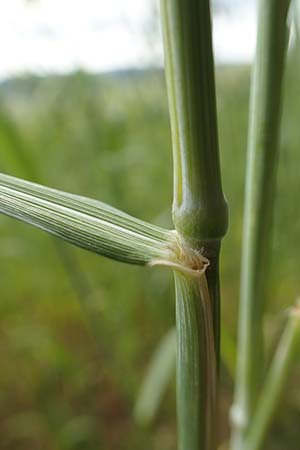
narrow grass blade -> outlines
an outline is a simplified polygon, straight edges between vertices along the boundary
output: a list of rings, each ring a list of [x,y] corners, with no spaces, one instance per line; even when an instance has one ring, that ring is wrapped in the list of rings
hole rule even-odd
[[[297,41],[296,45],[299,47],[300,41],[300,0],[294,0],[293,5],[293,21],[295,32],[295,34]]]
[[[175,244],[176,240],[174,232],[165,230],[132,217],[101,202],[76,195],[70,194],[5,175],[0,174],[0,212],[37,227],[63,239],[77,246],[113,259],[133,264],[146,265],[156,259],[163,260],[168,259],[172,254],[171,246]]]
[[[259,450],[263,448],[264,440],[280,400],[281,395],[285,385],[292,365],[295,361],[300,347],[300,301],[291,311],[289,318],[284,330],[276,351],[264,384],[251,425],[249,432],[247,436],[244,449],[247,450]]]
[[[0,136],[1,150],[0,159],[2,168],[11,168],[18,171],[17,172],[19,176],[28,178],[39,182],[37,171],[34,163],[31,157],[29,145],[21,134],[17,126],[9,115],[0,103]]]
[[[237,353],[236,344],[231,334],[226,326],[222,324],[221,337],[221,358],[223,363],[232,379],[233,380],[235,379],[236,361],[236,355]]]
[[[176,329],[172,327],[160,342],[153,356],[140,389],[135,407],[134,414],[137,423],[144,425],[149,425],[154,419],[161,404],[163,396],[169,384],[171,377],[175,375],[176,349]]]
[[[31,148],[25,138],[20,131],[17,125],[3,106],[0,100],[0,136],[1,152],[0,157],[2,170],[7,169],[15,171],[17,176],[23,177],[31,180],[35,182],[41,182],[41,177],[31,153]],[[91,284],[87,276],[80,267],[79,262],[73,250],[63,242],[52,236],[52,242],[67,275],[71,286],[83,309],[86,315],[89,319],[90,324],[93,324],[94,332],[96,335],[95,316],[90,307],[91,302],[92,288]]]
[[[261,383],[264,364],[263,317],[266,294],[265,290],[270,248],[273,208],[275,195],[282,97],[282,90],[288,34],[287,29],[287,16],[290,0],[260,0],[256,56],[252,80],[249,124],[244,223],[241,277],[240,309],[239,314],[238,354],[235,399],[232,414],[233,429],[232,450],[241,450],[252,417]]]

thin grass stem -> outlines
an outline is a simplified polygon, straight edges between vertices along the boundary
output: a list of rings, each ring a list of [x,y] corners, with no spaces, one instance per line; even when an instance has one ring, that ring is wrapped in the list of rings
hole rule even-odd
[[[264,383],[262,391],[258,401],[257,405],[245,443],[244,450],[261,450],[267,433],[278,405],[292,365],[295,361],[298,354],[300,341],[300,302],[290,311],[289,318],[280,340]]]
[[[17,175],[36,182],[41,182],[41,178],[35,162],[32,157],[29,146],[26,140],[19,131],[17,126],[11,118],[8,113],[2,105],[0,105],[0,135],[3,146],[1,149],[1,162],[4,168],[9,167],[17,171]],[[92,288],[91,284],[87,276],[80,267],[79,262],[71,248],[64,243],[54,237],[52,240],[53,246],[60,260],[74,292],[89,321],[93,326],[94,334],[96,333],[95,316],[91,308]]]
[[[265,292],[268,262],[277,167],[282,96],[282,85],[287,44],[287,16],[290,0],[260,0],[256,54],[252,79],[249,126],[245,202],[241,279],[237,370],[235,399],[232,411],[233,433],[232,450],[241,450],[252,417],[260,386],[263,368],[263,316],[265,300]]]

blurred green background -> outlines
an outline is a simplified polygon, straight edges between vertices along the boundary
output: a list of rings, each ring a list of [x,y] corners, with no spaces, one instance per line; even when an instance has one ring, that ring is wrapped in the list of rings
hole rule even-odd
[[[143,427],[135,422],[133,411],[141,384],[152,356],[160,341],[175,322],[173,279],[168,270],[132,267],[110,261],[67,245],[58,246],[55,240],[44,233],[2,216],[0,222],[1,301],[0,306],[0,450],[136,450],[176,450],[175,372],[172,377],[157,414],[151,424]],[[11,79],[0,84],[0,171],[43,183],[53,187],[99,199],[144,219],[171,228],[172,176],[171,146],[164,75],[161,71],[148,70],[98,75],[77,72],[68,76],[26,77]],[[286,309],[299,296],[300,188],[300,96],[298,55],[294,52],[290,55],[286,79],[281,150],[272,255],[268,285],[268,309],[266,313],[266,333],[269,350],[273,348],[282,328]],[[217,72],[218,115],[224,188],[230,207],[230,229],[222,247],[222,316],[224,331],[235,341],[238,294],[250,69],[246,67],[218,67]],[[266,449],[299,449],[300,391],[300,364],[294,371],[284,395]],[[228,438],[228,421],[226,417],[231,400],[233,379],[224,365],[221,375],[222,436]]]

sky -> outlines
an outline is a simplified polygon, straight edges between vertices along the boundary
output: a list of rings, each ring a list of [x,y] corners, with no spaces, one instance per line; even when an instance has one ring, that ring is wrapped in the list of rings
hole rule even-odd
[[[147,38],[146,30],[151,29],[150,13],[152,0],[5,0],[1,0],[0,31],[0,79],[28,72],[41,73],[57,72],[61,74],[78,68],[96,72],[100,72],[133,67],[143,67],[151,63],[162,64],[162,51],[160,38]],[[255,2],[232,0],[235,4],[234,12],[218,14],[214,18],[214,43],[217,62],[234,63],[249,62],[253,56],[255,46],[256,20]]]

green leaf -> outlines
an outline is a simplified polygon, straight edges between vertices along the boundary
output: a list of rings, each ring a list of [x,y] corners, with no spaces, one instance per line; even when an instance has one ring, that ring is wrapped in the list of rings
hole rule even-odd
[[[296,42],[296,43],[299,47],[300,39],[300,2],[299,0],[295,0],[293,6],[294,7],[292,12],[293,14],[293,20],[295,32]]]
[[[176,331],[175,327],[170,329],[160,342],[151,360],[147,371],[139,392],[135,407],[134,415],[137,422],[142,425],[149,425],[154,418],[160,406],[161,402],[171,378],[175,374],[176,352]]]
[[[254,414],[246,440],[244,450],[259,450],[263,448],[264,441],[278,406],[292,366],[295,362],[299,354],[300,336],[300,301],[298,300],[293,308],[291,308],[289,316],[276,350],[265,380]]]
[[[166,230],[139,220],[99,201],[72,194],[67,193],[9,176],[0,173],[0,212],[32,225],[61,238],[79,247],[123,262],[142,265],[149,264],[154,260],[163,260],[174,259],[172,248],[176,248],[176,237],[175,232]]]

